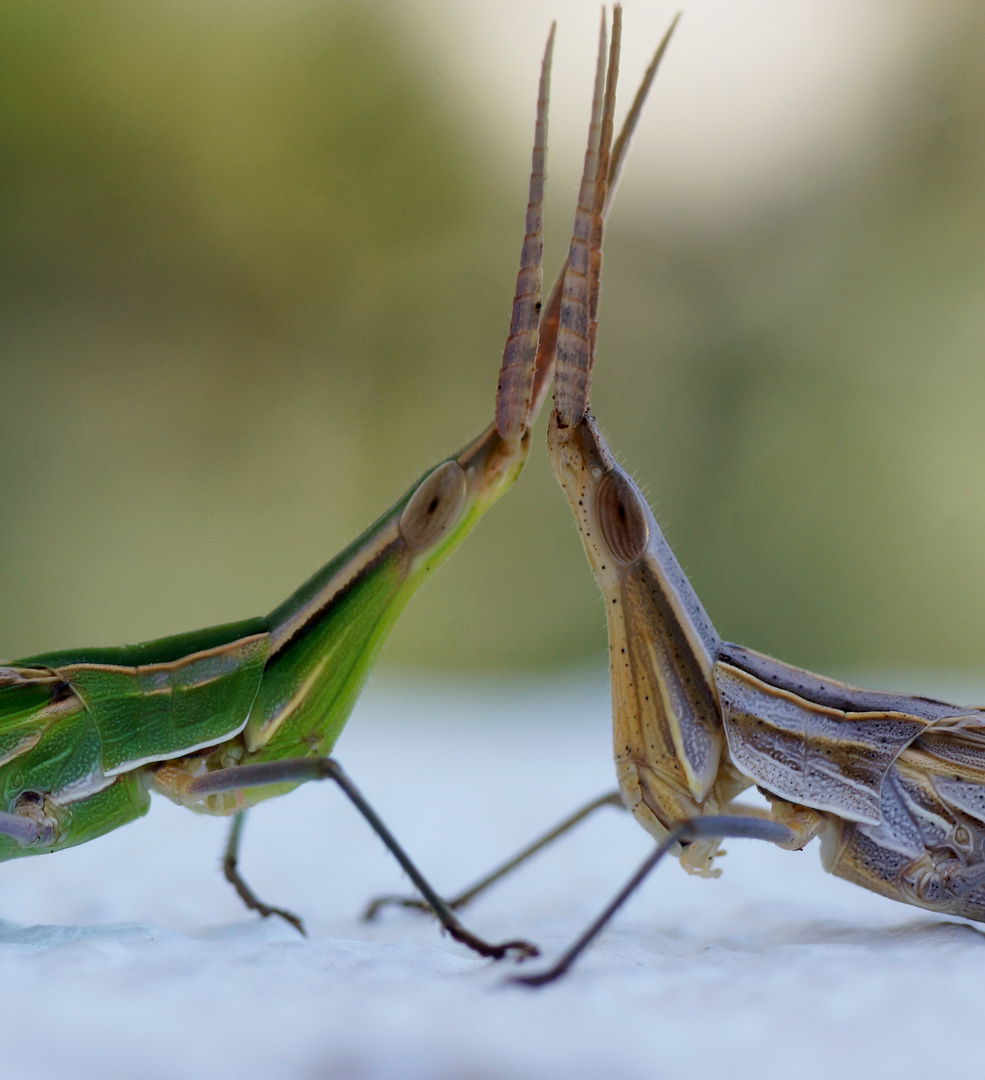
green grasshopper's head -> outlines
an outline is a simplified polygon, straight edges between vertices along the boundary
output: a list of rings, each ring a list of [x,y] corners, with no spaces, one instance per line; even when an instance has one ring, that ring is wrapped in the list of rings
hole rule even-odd
[[[273,659],[307,635],[357,589],[373,591],[373,603],[361,602],[359,625],[365,631],[360,666],[365,668],[402,606],[427,575],[451,554],[489,507],[518,478],[529,451],[531,423],[536,416],[553,373],[555,337],[550,333],[541,340],[542,232],[547,103],[554,33],[552,28],[542,64],[525,231],[510,324],[497,387],[495,422],[461,451],[433,468],[378,520],[269,616]],[[547,322],[556,327],[556,309]],[[559,288],[551,303],[560,304]]]
[[[504,438],[492,423],[482,434],[470,443],[456,456],[442,463],[429,472],[405,498],[396,523],[399,542],[409,557],[409,578],[428,573],[442,563],[457,547],[484,513],[514,482],[523,468],[530,446],[530,430],[527,426],[517,438]]]
[[[443,462],[422,479],[400,510],[399,535],[411,554],[411,577],[434,568],[457,546],[479,518],[519,476],[529,451],[531,425],[538,412],[553,370],[554,339],[542,340],[542,239],[548,95],[555,28],[552,26],[542,63],[525,232],[509,330],[497,386],[495,422],[451,460]],[[560,291],[551,299],[560,302]]]

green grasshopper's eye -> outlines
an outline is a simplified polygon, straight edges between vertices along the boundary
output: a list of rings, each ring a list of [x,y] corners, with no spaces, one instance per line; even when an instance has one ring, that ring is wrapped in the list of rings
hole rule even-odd
[[[625,476],[617,472],[610,472],[603,477],[597,490],[595,502],[596,515],[603,538],[612,556],[617,562],[628,565],[636,561],[644,552],[648,544],[649,532],[646,512],[639,495]]]
[[[410,499],[400,518],[399,526],[401,534],[412,551],[420,551],[434,543],[456,520],[463,506],[467,490],[467,483],[465,471],[455,461],[447,461],[425,478]]]

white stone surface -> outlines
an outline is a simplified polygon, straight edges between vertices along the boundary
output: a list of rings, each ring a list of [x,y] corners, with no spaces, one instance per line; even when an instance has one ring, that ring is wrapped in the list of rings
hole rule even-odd
[[[733,841],[719,881],[689,878],[673,863],[657,873],[564,983],[536,992],[503,986],[512,965],[477,960],[424,919],[398,912],[368,926],[356,917],[368,895],[403,887],[400,872],[337,791],[321,785],[259,808],[245,831],[244,870],[263,896],[295,908],[309,920],[310,939],[245,913],[217,870],[225,825],[157,801],[147,818],[104,839],[58,856],[7,863],[0,871],[0,975],[6,990],[0,1032],[0,1076],[46,1078],[300,1077],[341,1079],[514,1080],[611,1077],[906,1078],[948,1072],[977,1076],[981,1067],[980,990],[985,970],[985,938],[977,929],[878,898],[824,875],[814,850],[792,855],[747,841]],[[339,757],[438,887],[449,891],[476,876],[578,803],[611,785],[607,691],[602,678],[476,686],[394,682],[369,691],[338,747]],[[466,912],[468,924],[490,937],[528,935],[552,955],[580,930],[651,848],[645,834],[619,811],[607,810]]]

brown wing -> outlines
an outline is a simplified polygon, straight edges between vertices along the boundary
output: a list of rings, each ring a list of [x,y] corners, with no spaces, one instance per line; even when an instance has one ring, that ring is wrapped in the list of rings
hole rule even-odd
[[[930,721],[901,711],[851,712],[827,706],[772,685],[732,665],[719,661],[713,670],[732,764],[757,784],[788,801],[835,814],[842,819],[877,824],[880,820],[880,789],[887,771],[902,751],[924,731]]]
[[[821,852],[827,869],[836,875],[893,898],[944,913],[985,921],[985,721],[980,711],[935,722],[904,750],[885,776],[880,795],[880,821],[876,824],[844,824],[837,842]]]
[[[845,712],[859,713],[878,712],[900,712],[931,720],[973,711],[956,705],[923,697],[866,690],[792,666],[769,656],[728,642],[722,642],[718,656],[720,660],[753,676],[770,686],[787,691],[818,705]]]

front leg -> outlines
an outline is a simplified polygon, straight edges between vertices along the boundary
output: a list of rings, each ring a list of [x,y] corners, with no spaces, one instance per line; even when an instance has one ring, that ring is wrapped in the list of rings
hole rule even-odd
[[[567,972],[573,963],[602,930],[630,896],[670,850],[678,843],[688,843],[704,839],[719,839],[728,837],[758,839],[788,847],[794,836],[787,826],[766,818],[734,816],[706,816],[676,823],[605,909],[550,967],[540,972],[525,976],[514,976],[508,981],[531,987],[539,987],[555,980]]]
[[[547,832],[536,838],[512,857],[489,872],[476,882],[446,901],[450,909],[457,910],[464,906],[489,887],[509,874],[538,852],[579,824],[598,809],[609,806],[625,810],[619,791],[613,791],[592,800],[568,816]],[[365,921],[372,921],[383,907],[392,906],[428,911],[428,905],[419,898],[400,895],[383,895],[370,900],[362,916]]]
[[[331,779],[340,787],[401,865],[445,929],[454,939],[486,957],[501,959],[511,951],[519,954],[519,958],[538,955],[537,947],[523,940],[513,940],[501,943],[489,943],[466,929],[417,868],[389,830],[336,761],[329,758],[299,758],[226,768],[192,779],[182,786],[180,797],[183,801],[194,802],[213,794],[263,786]]]
[[[226,879],[234,888],[248,909],[255,911],[265,919],[273,915],[280,917],[291,925],[303,936],[308,936],[303,923],[300,917],[286,909],[269,905],[260,900],[240,874],[238,867],[239,850],[246,811],[242,810],[235,814],[230,830],[223,858],[223,872]]]

